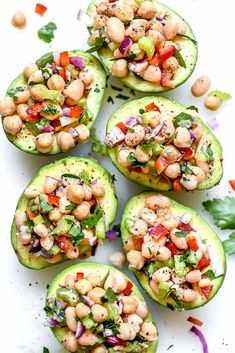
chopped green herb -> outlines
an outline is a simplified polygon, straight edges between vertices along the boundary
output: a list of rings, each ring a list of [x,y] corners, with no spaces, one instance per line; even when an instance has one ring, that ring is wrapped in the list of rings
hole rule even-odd
[[[87,228],[93,228],[97,224],[99,220],[103,215],[103,211],[101,207],[99,206],[98,206],[93,214],[85,219],[81,221],[81,223],[82,227]]]
[[[47,347],[43,347],[43,353],[50,353],[49,349]]]
[[[147,150],[153,148],[154,148],[155,144],[153,143],[143,143],[139,145],[142,149]]]
[[[134,153],[132,152],[130,152],[127,157],[128,158],[126,158],[128,162],[132,163],[136,162],[136,158],[134,157]]]
[[[72,237],[72,242],[73,246],[77,246],[84,238],[84,234],[80,228],[74,223],[68,232]]]
[[[135,131],[135,129],[130,127],[126,126],[127,130],[132,133],[136,132]]]
[[[176,309],[179,311],[182,311],[183,307],[183,306],[182,302],[181,302],[176,294],[175,294],[173,295],[172,296],[172,297],[176,303],[177,305]]]
[[[110,273],[109,269],[103,278],[101,282],[100,287],[103,288],[108,277]]]
[[[123,91],[123,89],[119,87],[117,87],[111,84],[111,88],[114,90],[121,92]]]
[[[175,127],[181,126],[190,127],[191,127],[191,126],[193,122],[193,117],[191,115],[184,112],[181,112],[181,113],[176,116],[175,115],[174,122]]]
[[[182,172],[190,175],[195,175],[195,174],[191,168],[186,165],[181,165],[180,168]]]
[[[215,91],[211,91],[208,95],[209,96],[214,96],[218,97],[222,100],[225,101],[231,99],[232,97],[229,93],[223,92],[219,90],[213,90]]]
[[[181,34],[177,33],[177,36],[183,37],[191,41],[192,41],[193,44],[196,45],[198,44],[196,40],[195,39],[190,37],[190,36],[183,34]]]
[[[148,251],[150,255],[152,255],[152,251],[150,247],[148,247]]]
[[[234,232],[229,235],[229,238],[224,241],[223,240],[223,245],[225,252],[229,255],[231,255],[235,254],[235,232]]]
[[[47,126],[48,124],[47,120],[45,118],[41,118],[39,122],[39,125],[43,126]]]
[[[190,106],[186,108],[188,109],[186,110],[195,110],[193,111],[199,112],[198,108],[195,106]]]
[[[103,156],[107,156],[107,154],[108,154],[106,145],[100,142],[96,135],[96,130],[95,128],[91,128],[90,131],[90,138],[92,142],[92,149],[91,147],[92,152],[101,154]]]
[[[209,200],[202,203],[204,207],[212,216],[216,225],[220,228],[223,229],[235,229],[235,198],[227,196],[223,199],[215,198],[213,200]]]
[[[134,97],[135,95],[135,91],[132,89],[130,89],[130,95],[131,93]]]
[[[208,270],[202,274],[202,276],[206,276],[207,277],[211,280],[214,280],[216,277],[213,271],[212,270]]]
[[[34,136],[37,136],[40,132],[40,131],[36,125],[36,122],[34,121],[27,121],[29,122],[25,122],[25,126],[31,131]]]
[[[105,41],[105,38],[106,40],[104,33],[105,35],[105,28],[103,27],[102,26],[99,30],[99,36],[95,41],[95,45],[86,51],[88,53],[92,53],[101,49],[102,47],[107,45]]]
[[[41,68],[42,74],[45,80],[48,80],[51,76],[49,72],[46,68],[42,68],[42,70]]]
[[[178,231],[174,232],[174,235],[178,237],[186,237],[186,235],[190,232],[184,231]]]
[[[74,210],[77,206],[74,204],[69,204],[71,205],[67,205],[65,208],[65,210],[69,210],[70,211]]]
[[[175,59],[176,58],[178,62],[181,67],[186,68],[186,64],[184,59],[179,51],[178,52],[177,48],[174,54]]]
[[[109,287],[106,291],[106,294],[103,296],[101,298],[102,303],[108,302],[110,303],[114,303],[117,298],[117,296],[115,292]]]
[[[7,95],[13,98],[14,101],[17,101],[17,94],[18,92],[22,92],[24,91],[23,87],[19,86],[18,87],[12,88],[7,91]]]
[[[129,97],[121,94],[117,94],[119,95],[116,95],[116,98],[124,100],[128,100],[129,98]]]
[[[90,185],[90,176],[88,171],[84,169],[80,172],[79,176],[81,180],[82,178],[82,180],[86,185]]]
[[[213,152],[211,148],[211,142],[210,144],[206,146],[206,149],[204,145],[203,147],[202,145],[201,150],[204,154],[206,159],[206,162],[209,162],[214,161]]]
[[[47,213],[53,209],[53,206],[52,206],[47,202],[43,196],[39,196],[39,198],[40,210],[42,214],[46,214]]]
[[[107,99],[107,102],[110,103],[110,101],[113,105],[114,103],[114,101],[112,97],[110,95]]]
[[[40,208],[36,205],[32,205],[30,208],[31,212],[33,213],[37,213],[39,209]]]
[[[53,22],[49,22],[49,23],[45,25],[38,30],[38,35],[39,39],[43,40],[44,42],[49,43],[54,39],[54,32],[57,28],[56,24]]]
[[[55,105],[49,104],[41,111],[46,115],[56,115],[54,114],[58,113],[57,107]]]
[[[167,349],[167,351],[171,349],[174,345],[175,344],[171,344]]]
[[[114,321],[115,320],[109,319],[107,320],[102,324],[104,324],[104,328],[107,329],[108,329],[112,330],[113,334],[118,334],[120,333],[117,326]]]
[[[136,59],[137,55],[135,53],[132,53],[131,52],[130,57],[132,60]]]
[[[145,113],[145,110],[143,109],[139,109],[139,112],[141,115]]]
[[[112,230],[119,232],[120,232],[120,230],[121,224],[115,224],[117,225],[113,225]]]

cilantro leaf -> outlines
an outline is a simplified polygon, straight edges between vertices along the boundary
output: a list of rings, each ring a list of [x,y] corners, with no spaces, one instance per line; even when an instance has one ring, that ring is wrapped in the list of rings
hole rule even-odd
[[[91,152],[92,150],[92,152],[101,154],[103,156],[107,156],[108,153],[106,145],[100,142],[96,135],[96,131],[95,128],[91,128],[90,133],[90,138],[92,142]]]
[[[187,110],[193,110],[197,112],[199,112],[199,109],[195,106],[192,105],[192,106],[187,107]]]
[[[128,158],[126,158],[128,162],[132,163],[136,162],[136,158],[134,157],[134,153],[132,152],[130,152],[127,157]]]
[[[228,239],[224,240],[223,242],[223,246],[225,251],[228,255],[232,255],[235,254],[235,232],[234,232],[230,234]]]
[[[181,165],[180,169],[181,169],[182,172],[190,175],[195,175],[195,174],[191,168],[186,165]]]
[[[174,234],[175,236],[180,237],[186,237],[186,235],[190,232],[184,231],[176,231]]]
[[[202,275],[207,277],[211,280],[214,280],[216,278],[215,273],[211,270],[207,270],[207,271],[202,274]]]
[[[97,224],[99,220],[103,215],[103,211],[101,207],[99,206],[98,206],[93,214],[85,219],[81,221],[81,226],[87,228],[93,228]]]
[[[208,95],[209,96],[214,96],[218,97],[222,100],[225,101],[231,99],[232,97],[229,93],[223,92],[219,90],[213,90],[215,91],[211,91]]]
[[[43,353],[50,353],[49,349],[47,347],[43,347]]]
[[[18,87],[12,88],[11,88],[7,91],[7,95],[13,98],[14,101],[17,101],[17,93],[20,92],[24,91],[23,87],[19,86]]]
[[[72,237],[72,242],[73,246],[75,246],[79,244],[84,238],[84,234],[80,228],[79,228],[74,222],[68,232]]]
[[[226,196],[224,199],[214,198],[213,200],[209,200],[202,203],[204,207],[212,216],[216,225],[220,228],[223,229],[235,229],[235,198]]]
[[[206,146],[206,149],[204,145],[203,147],[202,145],[201,150],[205,156],[206,162],[209,162],[214,161],[213,152],[211,148],[211,142],[210,144]]]
[[[39,39],[43,40],[44,42],[49,43],[54,39],[54,32],[57,28],[56,24],[53,22],[49,22],[49,23],[45,25],[38,30],[38,35]]]
[[[184,59],[179,51],[178,52],[177,48],[174,54],[175,59],[176,58],[178,62],[181,67],[186,68],[186,64]]]
[[[184,112],[181,112],[181,113],[176,116],[175,115],[174,122],[175,127],[182,126],[187,127],[191,127],[192,124],[194,119],[193,118],[191,115]]]
[[[105,329],[109,329],[112,330],[113,334],[118,334],[120,333],[118,329],[116,324],[115,324],[114,320],[110,319],[106,320],[104,323],[104,327]]]
[[[192,38],[189,36],[185,34],[181,34],[177,33],[177,36],[179,36],[187,39],[191,41],[193,41],[191,42],[195,45],[197,45],[197,41],[193,38]]]
[[[101,27],[99,30],[99,36],[95,41],[95,45],[86,51],[88,53],[92,53],[99,50],[104,46],[106,46],[106,44],[105,39],[106,39],[104,35],[105,30],[104,27]]]
[[[152,148],[156,145],[154,143],[142,143],[139,145],[142,149],[147,150]]]
[[[103,296],[101,298],[102,303],[108,302],[110,303],[114,303],[117,297],[116,293],[109,287],[106,291],[106,294]]]
[[[56,106],[51,104],[49,104],[41,111],[46,115],[55,115],[58,111]]]

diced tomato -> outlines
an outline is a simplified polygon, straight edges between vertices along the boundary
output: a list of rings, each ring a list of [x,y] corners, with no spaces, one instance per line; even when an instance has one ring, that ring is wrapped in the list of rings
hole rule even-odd
[[[175,54],[176,48],[172,45],[173,46],[169,46],[159,49],[159,55],[161,60],[163,61],[167,60],[167,59]]]
[[[205,257],[207,256],[203,255],[199,262],[198,261],[197,269],[201,270],[209,266],[210,264],[210,260]]]
[[[126,134],[128,130],[126,126],[123,122],[120,122],[115,125],[118,126],[124,134]]]
[[[161,177],[158,183],[161,184],[169,184],[169,182],[165,177]]]
[[[235,190],[235,180],[229,180],[229,182],[233,190]]]
[[[59,236],[57,239],[57,244],[60,249],[64,252],[66,253],[71,245],[71,241],[70,238],[69,238],[65,236]]]
[[[170,88],[174,88],[175,86],[173,81],[171,80],[172,76],[172,72],[171,72],[167,70],[163,69],[161,75],[161,81],[160,83],[162,87]]]
[[[49,194],[48,197],[48,203],[51,205],[58,206],[59,204],[59,199],[60,199],[57,195],[51,194]]]
[[[84,89],[83,94],[81,98],[83,98],[87,96],[88,88],[88,87],[84,85]]]
[[[191,227],[191,225],[189,224],[179,223],[181,224],[178,226],[178,229],[185,232],[190,232],[195,230]]]
[[[189,160],[193,158],[194,157],[194,153],[193,149],[189,148],[179,148],[180,153],[181,151],[182,157],[185,160]]]
[[[171,242],[167,244],[166,247],[170,250],[172,255],[176,255],[178,252],[178,248]]]
[[[141,173],[142,171],[141,167],[130,166],[129,168],[128,166],[128,171],[131,172]]]
[[[158,225],[153,227],[150,231],[150,235],[154,237],[154,238],[159,240],[163,237],[169,233],[167,229],[161,224]]]
[[[32,220],[33,218],[37,217],[38,213],[33,213],[30,208],[31,207],[27,207],[27,209],[26,209],[29,219]]]
[[[133,285],[131,281],[128,281],[126,288],[124,289],[123,293],[125,296],[129,296],[132,291],[132,289]]]
[[[160,110],[158,106],[154,104],[156,103],[153,102],[145,106],[145,111],[148,112],[152,111],[156,111],[160,112]]]
[[[26,121],[39,121],[40,117],[39,116],[40,111],[43,109],[43,105],[39,103],[35,103],[37,104],[32,105],[26,110],[27,116]]]
[[[153,57],[149,62],[150,65],[158,66],[159,65],[161,60],[160,61],[160,57],[158,53],[155,53]]]
[[[66,70],[63,68],[59,68],[58,71],[59,69],[59,74],[64,80],[65,82],[66,80]]]
[[[43,16],[45,13],[47,9],[47,7],[39,3],[36,3],[35,9],[35,13],[40,14],[38,15]]]
[[[190,249],[194,251],[197,251],[199,249],[196,238],[192,237],[194,238],[189,238],[187,241]]]
[[[71,107],[70,110],[70,117],[73,118],[79,118],[84,110],[84,108],[82,107]]]
[[[55,132],[59,131],[62,127],[59,119],[56,119],[52,121],[53,127]]]
[[[193,323],[194,325],[201,326],[203,325],[203,322],[198,319],[197,319],[193,317],[189,316],[187,320],[189,322]]]
[[[160,156],[156,159],[155,164],[155,169],[156,169],[158,174],[160,174],[168,167],[169,163],[166,158],[165,158],[161,156]]]
[[[205,297],[209,297],[211,293],[213,287],[211,285],[209,286],[200,288]]]
[[[84,278],[84,273],[82,272],[77,272],[76,275],[76,280],[78,281]]]
[[[178,178],[174,180],[173,185],[173,191],[176,192],[181,192],[183,191],[183,187],[181,183],[180,184],[180,179],[182,178]]]
[[[114,3],[119,0],[109,0],[109,3]]]
[[[133,250],[138,250],[139,252],[142,248],[142,245],[144,241],[144,240],[143,238],[133,237],[132,236],[133,246]]]
[[[70,61],[68,51],[63,51],[65,52],[60,52],[60,66],[64,67],[70,63]]]

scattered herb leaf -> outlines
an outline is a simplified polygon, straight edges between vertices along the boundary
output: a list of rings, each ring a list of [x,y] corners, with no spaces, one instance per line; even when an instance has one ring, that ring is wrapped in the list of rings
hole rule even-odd
[[[111,84],[111,88],[114,90],[121,92],[123,91],[123,89],[119,87],[117,87]]]
[[[223,242],[223,246],[225,251],[228,255],[232,255],[235,254],[235,232],[234,232],[230,234],[228,239],[224,240]]]
[[[195,175],[195,174],[191,168],[186,165],[181,165],[180,169],[181,169],[182,172],[190,175]]]
[[[187,107],[187,110],[193,110],[197,112],[199,112],[198,108],[197,107],[192,105],[192,106]]]
[[[204,207],[212,216],[216,225],[220,228],[223,229],[235,229],[235,198],[227,196],[223,199],[215,198],[213,200],[209,200],[202,203]]]
[[[119,95],[116,95],[116,98],[124,100],[128,100],[129,98],[129,97],[121,94],[117,94]]]
[[[49,43],[54,39],[54,32],[57,28],[56,24],[53,22],[49,22],[49,23],[45,25],[38,30],[38,35],[39,39],[43,40],[44,42]]]
[[[107,156],[108,152],[107,153],[107,148],[105,144],[101,143],[96,134],[96,130],[95,128],[91,128],[90,133],[90,138],[92,142],[91,152],[92,150],[92,152],[101,154],[103,156]]]
[[[193,117],[191,115],[184,112],[181,112],[181,113],[176,116],[175,115],[174,122],[175,127],[181,126],[190,127],[191,127],[191,126],[193,122]]]
[[[110,103],[110,101],[113,105],[114,103],[114,101],[112,97],[110,95],[107,99],[107,102]]]
[[[176,231],[174,234],[175,236],[180,237],[186,237],[186,235],[190,232],[184,231]]]
[[[219,90],[213,90],[215,91],[211,91],[208,95],[209,96],[214,96],[218,97],[222,100],[225,101],[231,99],[232,97],[229,93],[223,92]]]
[[[101,207],[99,206],[98,206],[93,214],[85,219],[81,221],[81,226],[85,228],[92,228],[96,225],[99,220],[103,215],[103,211]]]

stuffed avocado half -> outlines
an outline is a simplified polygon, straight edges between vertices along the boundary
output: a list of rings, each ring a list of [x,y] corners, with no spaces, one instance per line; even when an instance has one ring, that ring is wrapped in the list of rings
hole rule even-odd
[[[2,117],[3,128],[9,141],[22,150],[29,153],[34,154],[52,155],[68,151],[78,144],[87,142],[90,134],[90,129],[94,122],[99,112],[106,83],[106,75],[103,67],[99,60],[92,55],[80,50],[74,50],[62,52],[51,52],[44,55],[34,63],[30,64],[24,68],[23,72],[12,82],[8,88],[5,98],[0,101],[0,113]]]
[[[144,299],[137,287],[127,276],[116,269],[112,267],[101,264],[93,263],[82,263],[70,267],[58,274],[52,281],[49,287],[46,300],[45,310],[47,314],[47,320],[55,336],[62,345],[70,352],[115,353],[118,345],[118,352],[128,353],[133,352],[155,353],[158,345],[158,332],[152,316],[147,307]]]
[[[90,158],[69,157],[55,162],[41,168],[25,189],[18,202],[11,230],[11,242],[18,258],[22,265],[34,269],[40,269],[69,259],[86,258],[93,255],[98,244],[102,243],[109,228],[115,217],[117,205],[117,199],[112,177],[107,170]]]
[[[208,189],[219,183],[223,174],[221,145],[210,129],[203,123],[194,107],[187,108],[177,102],[161,97],[144,97],[127,103],[116,110],[110,117],[107,125],[105,142],[107,146],[110,158],[119,171],[132,181],[157,190],[169,190],[178,191],[200,189]]]
[[[122,239],[129,263],[129,267],[134,273],[139,282],[152,299],[162,305],[174,310],[190,310],[204,305],[216,295],[223,282],[226,271],[226,259],[222,244],[216,233],[210,227],[195,211],[165,196],[152,192],[145,192],[130,199],[125,207],[122,218],[121,227]]]
[[[90,37],[88,42],[92,47],[95,52],[96,49],[102,62],[113,76],[119,77],[124,84],[135,90],[146,92],[161,92],[175,88],[185,82],[192,73],[196,65],[197,59],[197,43],[194,35],[188,23],[177,13],[165,5],[155,0],[149,1],[120,0],[115,2],[99,0],[92,0],[88,8],[88,14],[91,19],[91,24],[88,28],[90,33]]]

